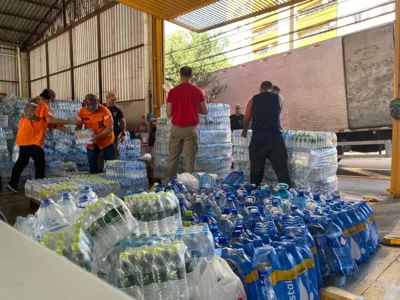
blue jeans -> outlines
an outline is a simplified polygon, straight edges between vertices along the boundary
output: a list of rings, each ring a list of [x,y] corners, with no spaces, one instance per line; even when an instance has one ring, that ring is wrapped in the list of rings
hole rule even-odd
[[[103,151],[105,161],[114,159],[115,153],[114,143],[113,143],[101,150],[100,149],[95,143],[94,148],[93,150],[88,148],[87,149],[87,156],[89,164],[90,172],[92,174],[94,174],[99,173],[98,164],[99,152]]]

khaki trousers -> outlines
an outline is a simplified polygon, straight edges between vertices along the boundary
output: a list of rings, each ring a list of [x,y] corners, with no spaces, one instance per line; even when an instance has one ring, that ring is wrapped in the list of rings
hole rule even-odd
[[[169,153],[167,169],[167,176],[166,180],[169,181],[177,175],[177,171],[180,157],[183,151],[185,162],[185,172],[189,173],[193,173],[194,171],[199,145],[199,130],[198,126],[190,126],[186,127],[172,126],[170,134],[169,145]]]

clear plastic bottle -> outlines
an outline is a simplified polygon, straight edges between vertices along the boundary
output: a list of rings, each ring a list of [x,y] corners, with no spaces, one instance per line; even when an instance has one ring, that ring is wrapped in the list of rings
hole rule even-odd
[[[163,249],[159,248],[155,248],[152,253],[153,255],[153,262],[152,260],[154,282],[157,286],[155,290],[154,297],[153,299],[162,300],[168,299],[169,295],[169,291],[168,272],[169,274],[168,264],[165,260],[163,256]]]
[[[72,252],[69,256],[69,259],[76,264],[90,272],[92,272],[93,269],[92,262],[89,255],[84,251],[79,243],[73,243],[71,247]]]
[[[59,206],[60,211],[62,212],[70,224],[74,223],[76,218],[76,214],[77,208],[72,198],[70,193],[63,193],[61,198],[57,203]]]
[[[153,269],[151,263],[147,260],[145,251],[140,251],[136,253],[136,259],[135,257],[136,262],[137,278],[140,288],[142,294],[144,299],[155,299],[154,296],[157,292],[157,289],[154,283]]]
[[[229,238],[231,238],[232,233],[234,229],[234,225],[233,224],[229,218],[229,216],[225,214],[223,214],[221,215],[220,224],[220,229],[223,234]]]
[[[184,253],[180,249],[179,245],[175,245],[170,248],[169,253],[169,265],[171,285],[171,299],[181,300],[185,300],[189,299],[189,297],[185,267]]]

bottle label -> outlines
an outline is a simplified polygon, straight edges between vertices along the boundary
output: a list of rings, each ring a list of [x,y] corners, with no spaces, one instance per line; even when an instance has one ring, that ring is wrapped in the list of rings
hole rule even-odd
[[[154,282],[153,274],[151,272],[149,273],[142,274],[142,275],[138,281],[139,281],[139,285],[143,287],[144,286],[148,285]]]
[[[116,224],[122,221],[125,215],[125,212],[123,207],[122,205],[120,206],[112,209],[108,212],[105,214],[104,219],[107,224],[109,223],[112,224]]]
[[[171,276],[172,280],[177,280],[184,279],[186,275],[185,267],[183,266],[179,266],[179,267],[173,270],[172,269]]]
[[[192,272],[193,270],[193,264],[192,260],[186,260],[185,263],[186,272],[187,274]]]
[[[164,219],[165,217],[165,211],[162,211],[155,213],[151,215],[151,220],[155,221]]]
[[[136,278],[134,274],[133,274],[126,277],[122,277],[118,278],[117,284],[118,288],[128,288],[135,285],[136,283]]]
[[[90,226],[87,230],[87,231],[91,238],[95,238],[96,236],[100,236],[102,231],[106,228],[106,224],[104,219],[101,217],[93,223]]]
[[[317,248],[324,248],[328,247],[328,240],[327,236],[317,236],[319,237],[314,237],[314,238]]]

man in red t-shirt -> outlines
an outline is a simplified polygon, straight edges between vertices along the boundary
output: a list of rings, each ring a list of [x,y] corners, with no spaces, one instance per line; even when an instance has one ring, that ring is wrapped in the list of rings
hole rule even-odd
[[[192,67],[185,66],[181,68],[180,72],[181,84],[174,88],[168,93],[167,104],[167,116],[172,118],[172,126],[170,134],[169,149],[169,156],[167,168],[167,179],[168,181],[177,175],[177,170],[180,156],[183,150],[185,160],[185,171],[189,173],[194,172],[195,163],[198,150],[199,138],[199,131],[198,127],[199,121],[199,114],[208,115],[208,109],[203,91],[195,85],[189,84],[192,77]]]

